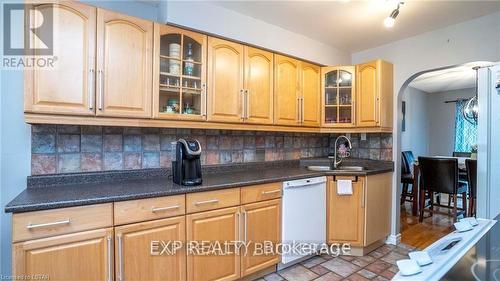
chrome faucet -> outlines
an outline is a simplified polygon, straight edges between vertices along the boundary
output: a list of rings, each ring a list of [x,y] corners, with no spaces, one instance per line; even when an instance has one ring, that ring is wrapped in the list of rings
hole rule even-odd
[[[339,157],[339,158],[338,162],[337,159],[338,143],[339,139],[343,138],[347,140],[349,150],[352,149],[352,145],[351,141],[348,137],[344,135],[341,135],[336,138],[334,148],[334,156],[328,156],[328,157],[331,161],[331,165],[333,169],[336,169],[342,161],[343,158],[345,158],[349,157],[349,153],[346,157]]]

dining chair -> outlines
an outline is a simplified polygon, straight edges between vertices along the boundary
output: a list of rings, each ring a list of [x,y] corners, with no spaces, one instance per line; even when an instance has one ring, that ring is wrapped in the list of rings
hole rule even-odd
[[[401,206],[405,202],[413,202],[413,193],[409,189],[409,185],[412,185],[412,190],[413,188],[414,178],[413,174],[412,167],[414,160],[413,155],[411,151],[402,151],[401,170],[401,182],[403,185],[400,201]],[[408,161],[411,159],[411,162]]]
[[[468,212],[469,216],[476,216],[476,205],[477,183],[477,160],[468,159],[467,158],[465,162],[466,164],[467,174],[469,193],[469,207]]]
[[[453,206],[451,207],[445,205],[437,204],[436,206],[452,209],[452,214],[454,222],[456,222],[459,210],[463,211],[464,217],[467,216],[467,184],[459,181],[458,169],[458,159],[454,158],[430,157],[418,157],[421,175],[420,205],[419,222],[423,221],[424,212],[430,212],[430,214],[437,213],[447,215],[451,215],[447,212],[443,212],[434,210],[434,193],[442,193],[450,195],[456,198],[458,194],[462,194],[462,208],[458,209],[457,204],[457,200],[455,200]],[[429,208],[427,211],[424,197],[425,195],[425,190],[429,192],[430,200]]]

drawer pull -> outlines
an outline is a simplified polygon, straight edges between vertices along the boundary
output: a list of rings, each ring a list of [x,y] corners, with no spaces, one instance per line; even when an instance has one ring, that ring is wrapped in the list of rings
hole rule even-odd
[[[262,195],[265,195],[277,193],[281,192],[281,189],[275,189],[277,190],[264,191],[263,190]]]
[[[210,204],[217,203],[220,201],[218,199],[215,199],[211,200],[203,201],[195,202],[196,207],[197,206],[206,204]]]
[[[107,237],[107,246],[108,262],[107,260],[108,272],[107,281],[112,281],[113,278],[112,277],[113,272],[112,268],[113,264],[112,247],[112,239],[111,237]]]
[[[158,212],[171,210],[178,209],[179,209],[180,206],[176,205],[175,206],[163,207],[152,207],[151,211],[154,213]]]
[[[30,230],[33,229],[45,227],[55,226],[62,225],[70,224],[70,220],[68,217],[68,219],[61,221],[53,222],[49,223],[35,224],[31,224],[31,223],[26,226],[26,228]]]

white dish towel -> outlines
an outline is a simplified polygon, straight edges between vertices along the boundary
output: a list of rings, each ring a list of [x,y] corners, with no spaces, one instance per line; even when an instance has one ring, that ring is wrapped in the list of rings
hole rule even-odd
[[[352,195],[353,193],[352,184],[352,180],[337,180],[337,194],[340,195]]]

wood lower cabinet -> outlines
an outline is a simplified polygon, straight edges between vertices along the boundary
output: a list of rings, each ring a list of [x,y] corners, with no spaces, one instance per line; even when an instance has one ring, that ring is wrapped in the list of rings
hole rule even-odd
[[[318,127],[320,124],[321,111],[318,109],[321,107],[320,102],[320,67],[316,65],[308,63],[302,62],[301,65],[301,102],[300,106],[301,110],[301,121],[302,125],[307,126]]]
[[[57,236],[17,243],[13,244],[13,276],[35,276],[33,275],[46,276],[50,280],[66,281],[67,280],[103,280],[101,281],[113,280],[113,230],[112,228],[94,230]]]
[[[225,40],[209,37],[208,42],[208,89],[207,120],[211,121],[232,122],[243,122],[244,117],[243,113],[244,91],[243,79],[244,67],[244,49],[243,45]]]
[[[393,67],[390,63],[380,60],[376,60],[362,64],[356,66],[356,93],[357,106],[356,125],[359,127],[377,127],[392,128],[393,108]]]
[[[328,243],[349,243],[353,246],[358,248],[369,247],[375,243],[384,240],[390,233],[391,202],[392,186],[392,172],[361,177],[347,177],[343,176],[331,177],[328,180],[327,197],[327,239]],[[353,195],[337,195],[337,181],[342,179],[353,180]]]
[[[340,180],[344,179],[351,180],[355,180],[355,177],[342,177],[338,176],[335,181],[333,178],[329,178],[328,182],[327,199],[327,239],[329,243],[349,243],[354,246],[363,246],[365,210],[365,192],[364,177],[358,177],[356,182],[353,181],[353,195],[337,195],[337,184],[336,180]]]
[[[97,14],[97,109],[97,115],[102,116],[151,118],[152,90],[152,80],[153,22],[101,9],[98,9]]]
[[[47,11],[53,11],[54,16],[54,34],[53,56],[57,58],[52,69],[36,67],[25,69],[24,94],[24,112],[31,112],[53,114],[94,115],[94,88],[96,24],[96,8],[70,1],[59,4],[43,4],[35,5],[35,9],[43,14]]]
[[[280,55],[275,55],[275,64],[274,69],[275,73],[274,104],[274,123],[278,125],[300,125],[300,110],[299,112],[300,102],[299,86],[300,80],[300,68],[298,60],[288,57]]]
[[[280,256],[275,254],[267,254],[269,255],[259,254],[255,255],[256,252],[255,243],[260,243],[261,245],[266,241],[272,242],[274,246],[281,241],[281,199],[274,199],[274,200],[258,202],[241,206],[241,210],[243,223],[242,240],[247,243],[250,243],[247,252],[241,256],[241,277],[246,276],[264,269],[265,269],[280,262]]]
[[[185,242],[185,216],[171,218],[152,221],[123,226],[115,228],[115,264],[117,280],[123,281],[128,280],[186,280],[186,260],[184,244]],[[182,243],[183,248],[177,249],[178,242]],[[152,246],[154,242],[156,246]]]
[[[210,243],[219,242],[222,246],[225,241],[238,241],[240,238],[240,207],[232,207],[228,208],[194,214],[186,216],[186,222],[187,240],[193,243],[207,241]],[[220,281],[233,280],[237,280],[240,276],[240,256],[235,254],[217,255],[205,255],[197,254],[188,250],[187,255],[187,279],[199,281],[208,280],[216,280]]]
[[[244,110],[245,122],[255,124],[273,124],[273,90],[274,84],[273,79],[274,75],[273,71],[274,63],[273,53],[259,49],[245,46],[245,77],[244,86],[245,90],[244,95],[245,100],[244,102],[245,106]]]

